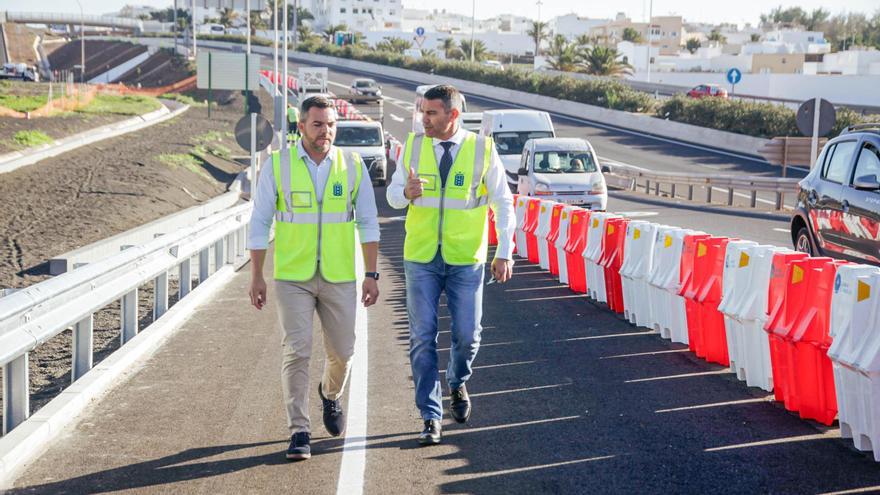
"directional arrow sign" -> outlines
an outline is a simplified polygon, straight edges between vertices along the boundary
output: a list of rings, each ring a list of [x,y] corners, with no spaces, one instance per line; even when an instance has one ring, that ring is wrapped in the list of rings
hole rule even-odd
[[[727,81],[731,84],[736,84],[740,82],[742,78],[742,73],[739,69],[735,68],[731,68],[727,73]]]

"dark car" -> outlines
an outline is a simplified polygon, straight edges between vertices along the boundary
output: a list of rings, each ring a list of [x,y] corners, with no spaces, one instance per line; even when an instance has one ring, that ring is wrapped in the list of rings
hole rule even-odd
[[[830,256],[853,261],[880,265],[880,123],[853,125],[826,144],[809,174],[800,183],[796,210],[791,223],[791,233],[795,249],[817,256]]]

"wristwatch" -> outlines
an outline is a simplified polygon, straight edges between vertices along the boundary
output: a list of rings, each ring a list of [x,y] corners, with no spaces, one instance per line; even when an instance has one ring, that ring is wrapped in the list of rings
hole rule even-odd
[[[377,272],[365,272],[365,277],[374,279],[375,280],[379,280],[380,274]]]

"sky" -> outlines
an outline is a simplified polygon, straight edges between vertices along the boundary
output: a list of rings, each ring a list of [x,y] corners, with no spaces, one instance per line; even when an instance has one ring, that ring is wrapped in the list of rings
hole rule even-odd
[[[785,7],[799,6],[808,11],[821,7],[835,15],[840,13],[859,12],[871,15],[880,8],[879,0],[848,0],[844,9],[837,1],[834,7],[829,0],[802,0],[798,1],[762,0],[653,0],[653,15],[682,15],[686,21],[714,23],[730,22],[742,25],[748,22],[754,25],[758,23],[760,14],[766,12],[778,5]],[[635,21],[647,19],[649,0],[618,0],[611,2],[583,1],[573,8],[571,0],[543,0],[540,9],[541,20],[574,12],[579,15],[594,18],[613,18],[617,12],[622,12]],[[487,18],[503,13],[513,14],[538,19],[538,7],[535,1],[513,2],[506,0],[445,0],[443,4],[447,11],[471,15],[472,4],[476,3],[476,17]],[[78,12],[79,8],[75,0],[40,0],[36,2],[24,0],[0,0],[0,10],[54,12]],[[126,4],[148,5],[156,7],[167,7],[172,5],[172,0],[80,0],[85,12],[91,14],[100,14],[117,11]],[[436,0],[401,0],[405,8],[434,9],[437,5]]]

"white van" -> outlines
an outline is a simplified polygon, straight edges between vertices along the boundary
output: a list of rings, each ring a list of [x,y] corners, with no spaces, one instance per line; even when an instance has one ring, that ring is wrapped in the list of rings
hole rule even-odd
[[[381,123],[373,120],[337,120],[337,131],[334,145],[349,151],[360,153],[374,186],[384,186],[386,182],[387,167],[384,134]]]
[[[550,116],[547,112],[530,110],[507,109],[503,110],[488,110],[483,112],[482,125],[480,131],[481,135],[493,137],[497,152],[505,168],[508,184],[514,192],[518,191],[518,171],[520,167],[522,153],[526,143],[529,139],[551,138],[556,136]]]
[[[422,122],[422,113],[420,108],[425,92],[431,88],[438,85],[421,85],[416,88],[416,96],[414,104],[412,119],[412,131],[417,134],[424,133],[424,128]],[[467,112],[467,103],[464,94],[461,95],[462,101],[462,113]],[[460,116],[459,121],[460,126],[462,124]]]
[[[607,205],[607,187],[599,165],[597,155],[589,142],[579,138],[543,138],[528,140],[522,154],[518,176],[518,194],[537,197],[562,203],[583,206],[593,210],[605,210]]]

